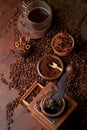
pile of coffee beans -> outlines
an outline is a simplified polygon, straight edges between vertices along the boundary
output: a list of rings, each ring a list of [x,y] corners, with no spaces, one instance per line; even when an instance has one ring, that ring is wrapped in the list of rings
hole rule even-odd
[[[67,94],[68,94],[77,101],[78,105],[78,111],[80,115],[82,114],[86,115],[84,114],[87,114],[87,109],[86,111],[87,105],[87,101],[86,103],[87,97],[87,78],[86,80],[87,72],[87,63],[86,65],[87,59],[87,52],[86,54],[87,50],[87,45],[86,45],[87,43],[84,42],[80,47],[79,45],[79,52],[72,52],[74,53],[70,56],[67,57],[72,60],[72,61],[76,67],[76,71],[72,76],[71,75],[67,81],[67,89],[66,87]]]

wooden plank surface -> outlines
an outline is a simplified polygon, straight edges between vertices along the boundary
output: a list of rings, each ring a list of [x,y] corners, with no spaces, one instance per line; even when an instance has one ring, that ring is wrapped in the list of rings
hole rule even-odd
[[[15,62],[16,58],[16,55],[9,51],[14,48],[13,47],[14,37],[13,30],[6,32],[8,29],[8,25],[10,18],[13,14],[15,12],[16,8],[18,5],[20,0],[0,0],[0,73],[4,73],[6,78],[8,79],[9,75],[9,67],[11,63]],[[36,121],[31,115],[30,112],[28,112],[26,108],[20,104],[15,110],[14,113],[14,118],[13,116],[14,122],[11,126],[11,130],[46,130],[43,126]],[[8,128],[6,118],[6,104],[10,101],[14,100],[14,98],[18,96],[18,93],[15,89],[9,90],[7,86],[1,82],[1,79],[0,82],[0,130],[8,130]],[[66,122],[66,124],[61,126],[63,127],[59,129],[64,130],[66,129],[69,130],[75,130],[70,126],[74,124],[70,124]],[[58,1],[54,0],[53,0],[54,4],[54,5],[58,6],[55,3],[55,1],[59,4]],[[87,3],[83,5],[86,7]],[[76,1],[74,0],[73,4]],[[62,1],[64,4],[64,0]],[[70,2],[69,3],[70,5]],[[76,118],[76,115],[75,116]]]

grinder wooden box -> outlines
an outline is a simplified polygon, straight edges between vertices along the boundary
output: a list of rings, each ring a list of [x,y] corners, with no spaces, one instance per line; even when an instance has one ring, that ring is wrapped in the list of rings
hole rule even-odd
[[[76,108],[77,104],[71,97],[66,94],[65,93],[63,98],[65,99],[66,103],[66,108],[62,114],[57,117],[52,118],[45,115],[44,115],[42,111],[36,107],[37,102],[41,100],[41,99],[51,87],[51,86],[55,86],[53,87],[57,88],[55,84],[52,82],[48,82],[48,83],[44,88],[42,85],[35,81],[23,96],[21,99],[21,103],[25,105],[28,109],[29,110],[31,111],[31,115],[39,122],[48,130],[57,130],[59,127],[67,118],[72,112],[75,108]],[[33,96],[32,99],[28,99],[31,98],[31,95]],[[34,95],[32,93],[33,91]]]

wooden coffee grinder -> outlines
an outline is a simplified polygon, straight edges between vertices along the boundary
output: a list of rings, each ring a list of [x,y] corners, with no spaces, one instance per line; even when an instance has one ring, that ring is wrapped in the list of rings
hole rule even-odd
[[[48,130],[57,130],[62,123],[63,123],[76,107],[77,105],[77,103],[69,96],[65,93],[65,84],[66,80],[70,73],[71,75],[73,71],[73,68],[70,66],[68,66],[65,73],[63,75],[60,80],[60,82],[59,86],[57,85],[53,82],[49,82],[44,86],[43,86],[36,81],[31,85],[27,91],[22,97],[21,99],[21,103],[26,106],[29,111],[30,111],[32,116],[39,122]]]

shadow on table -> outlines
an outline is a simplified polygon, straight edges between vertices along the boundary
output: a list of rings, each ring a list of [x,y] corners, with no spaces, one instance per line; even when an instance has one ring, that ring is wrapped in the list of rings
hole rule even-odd
[[[87,118],[85,117],[80,116],[80,115],[75,112],[73,112],[63,124],[59,129],[60,130],[87,130]]]

